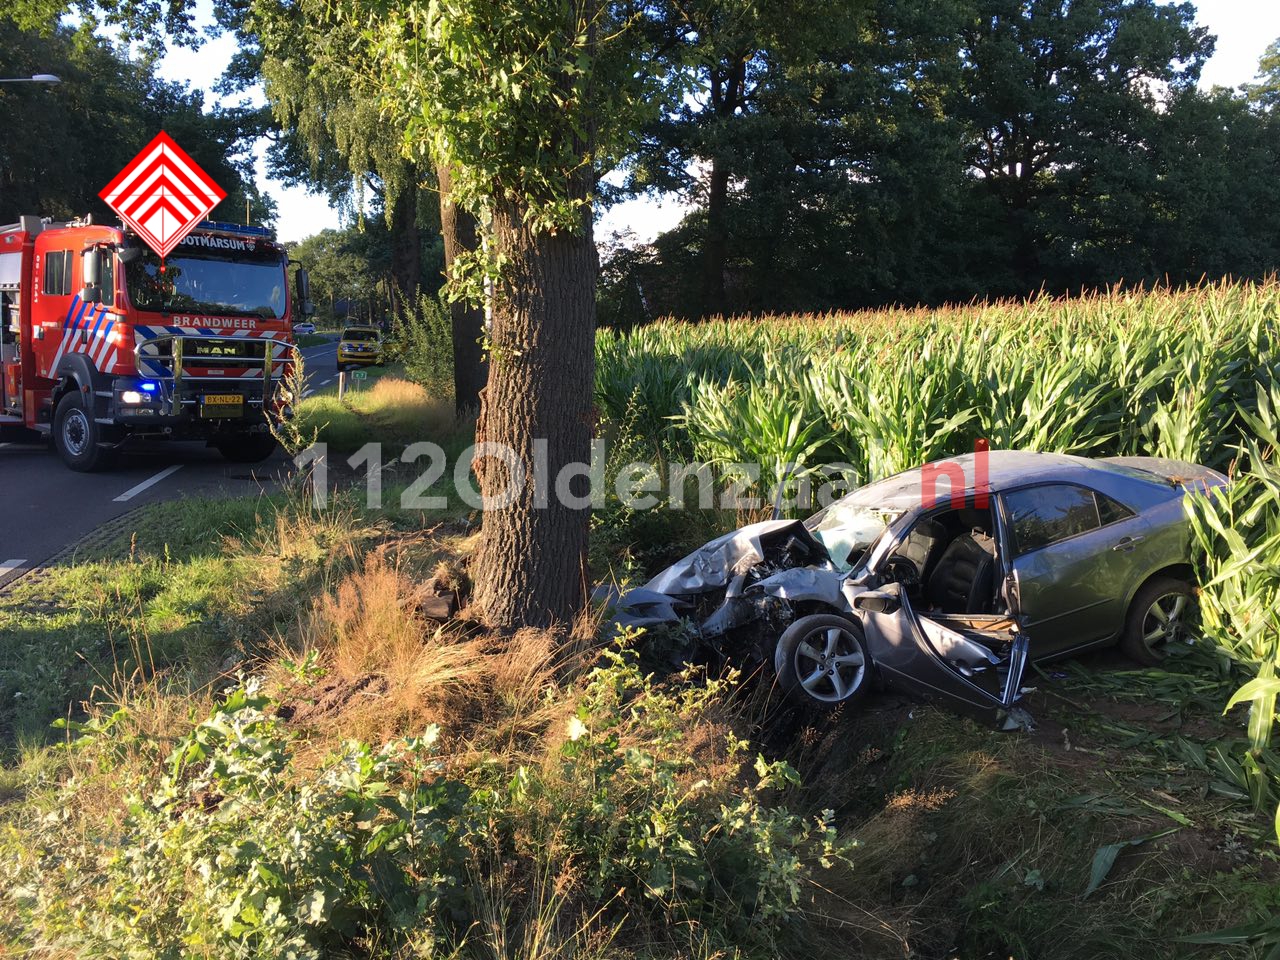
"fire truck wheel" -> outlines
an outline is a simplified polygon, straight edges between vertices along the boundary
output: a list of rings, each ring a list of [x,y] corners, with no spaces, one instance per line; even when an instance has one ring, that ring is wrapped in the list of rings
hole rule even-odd
[[[78,390],[72,390],[61,399],[56,409],[53,432],[53,441],[56,449],[63,460],[71,469],[83,472],[91,472],[105,467],[109,461],[111,451],[98,445],[103,438],[101,427],[97,424],[85,401]]]
[[[214,445],[227,460],[237,463],[256,463],[266,459],[276,451],[278,444],[271,434],[248,434],[216,441]]]

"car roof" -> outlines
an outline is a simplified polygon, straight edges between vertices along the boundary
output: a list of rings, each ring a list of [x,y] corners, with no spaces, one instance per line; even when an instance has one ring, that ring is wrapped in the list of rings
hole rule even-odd
[[[952,497],[952,482],[963,482],[963,493],[972,494],[982,485],[990,494],[1041,482],[1064,482],[1088,485],[1102,473],[1154,488],[1170,489],[1172,483],[1151,471],[1143,470],[1139,462],[1145,458],[1129,458],[1125,463],[1110,463],[1106,461],[1056,453],[991,450],[983,453],[985,464],[978,460],[979,454],[970,453],[937,461],[905,471],[855,490],[842,501],[851,506],[862,505],[911,511],[922,509],[926,491],[932,503],[939,503]],[[981,482],[985,471],[985,485]]]

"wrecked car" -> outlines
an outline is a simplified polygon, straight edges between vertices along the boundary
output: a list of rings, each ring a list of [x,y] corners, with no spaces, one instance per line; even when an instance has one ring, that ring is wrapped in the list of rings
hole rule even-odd
[[[1186,640],[1186,618],[1192,597],[1189,535],[1183,502],[1186,493],[1226,484],[1226,478],[1206,466],[1146,457],[1096,459],[1022,451],[985,451],[940,461],[861,487],[803,522],[782,519],[756,523],[715,539],[617,600],[614,619],[618,624],[643,626],[688,623],[701,641],[756,656],[775,672],[778,685],[796,702],[823,708],[855,703],[876,683],[947,703],[1008,727],[1025,721],[1017,705],[1026,664],[1113,644],[1141,663],[1159,663],[1166,645]]]

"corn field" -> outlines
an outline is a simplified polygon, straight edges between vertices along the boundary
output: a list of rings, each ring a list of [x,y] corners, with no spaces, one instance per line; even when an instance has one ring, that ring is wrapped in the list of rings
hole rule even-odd
[[[702,323],[660,322],[623,335],[602,330],[598,338],[597,404],[604,417],[652,441],[658,459],[691,459],[718,465],[761,463],[763,486],[827,463],[848,464],[862,483],[944,456],[970,451],[981,437],[995,449],[1017,448],[1087,455],[1154,455],[1199,462],[1234,474],[1228,495],[1189,504],[1194,542],[1200,556],[1203,633],[1239,666],[1245,681],[1231,704],[1248,703],[1249,750],[1241,762],[1257,805],[1275,803],[1280,763],[1270,745],[1280,681],[1280,468],[1280,282],[1262,284],[1224,283],[1185,290],[1127,291],[1073,299],[1043,298],[937,310],[894,310]]]

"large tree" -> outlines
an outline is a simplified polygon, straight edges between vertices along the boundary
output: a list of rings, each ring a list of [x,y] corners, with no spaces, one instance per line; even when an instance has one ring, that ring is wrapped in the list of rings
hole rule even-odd
[[[400,314],[411,321],[417,314],[419,288],[438,286],[422,278],[421,227],[439,228],[443,236],[447,268],[457,256],[474,252],[479,238],[472,214],[451,201],[448,171],[436,169],[427,158],[404,155],[401,129],[380,106],[378,80],[369,70],[357,23],[335,16],[331,4],[317,0],[221,0],[219,21],[237,33],[241,46],[224,80],[224,90],[244,90],[261,79],[278,124],[271,156],[273,172],[288,182],[300,183],[328,194],[332,202],[351,210],[362,208],[369,193],[388,223],[392,244],[392,272],[401,304]],[[459,413],[475,412],[486,369],[480,348],[484,316],[480,303],[456,297],[452,305],[455,401]],[[435,187],[439,208],[428,213],[423,204],[425,190]]]
[[[816,63],[827,44],[843,44],[858,32],[866,0],[686,0],[654,3],[645,22],[646,42],[663,64],[663,77],[672,108],[657,115],[644,129],[628,162],[627,191],[675,190],[701,208],[696,235],[699,280],[692,309],[702,316],[725,313],[731,306],[726,284],[733,234],[731,217],[734,183],[745,175],[759,142],[763,94],[772,81],[790,71],[803,70]]]
[[[995,292],[1021,294],[1039,278],[1058,288],[1080,278],[1059,272],[1058,265],[1071,260],[1080,203],[1090,203],[1089,180],[1122,164],[1164,98],[1193,87],[1214,43],[1204,28],[1194,26],[1195,10],[1191,3],[1163,4],[1148,0],[973,0],[960,36],[965,65],[956,110],[968,130],[969,159],[987,193],[998,202],[998,220],[984,226],[1007,239],[1015,286]]]
[[[1260,59],[1256,82],[1246,85],[1245,91],[1250,101],[1268,110],[1274,109],[1280,102],[1280,39],[1270,44]]]
[[[485,278],[491,286],[490,369],[479,417],[478,438],[510,457],[477,455],[474,467],[488,502],[474,572],[476,607],[496,627],[565,623],[578,613],[587,597],[586,555],[589,503],[584,475],[571,479],[561,471],[590,463],[593,411],[596,252],[592,240],[592,207],[597,167],[604,164],[647,100],[637,88],[649,76],[627,29],[634,12],[594,0],[415,0],[394,6],[348,0],[348,10],[368,28],[377,54],[376,75],[386,83],[382,104],[405,121],[407,151],[449,171],[453,200],[487,226],[484,254],[454,260],[454,284],[474,297]]]

